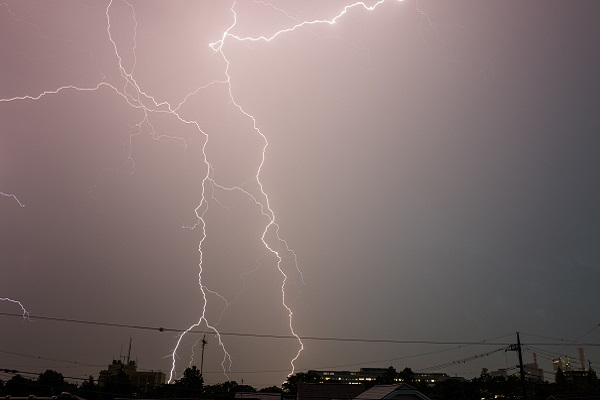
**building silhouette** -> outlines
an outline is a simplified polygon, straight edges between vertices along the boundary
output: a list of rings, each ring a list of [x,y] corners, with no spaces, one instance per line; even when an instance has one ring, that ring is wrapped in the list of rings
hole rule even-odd
[[[132,386],[142,393],[148,392],[166,382],[166,374],[160,371],[137,371],[137,362],[130,360],[125,363],[120,360],[113,360],[106,370],[100,371],[98,383],[101,387],[111,378],[123,373],[129,378]]]

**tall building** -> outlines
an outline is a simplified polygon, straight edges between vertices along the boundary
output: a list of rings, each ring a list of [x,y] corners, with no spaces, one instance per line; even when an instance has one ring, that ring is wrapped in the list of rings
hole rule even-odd
[[[103,386],[111,377],[116,376],[122,371],[129,379],[132,385],[140,391],[142,392],[146,392],[165,383],[166,381],[166,374],[160,371],[138,371],[136,362],[131,360],[125,363],[120,360],[113,360],[106,370],[100,371],[99,380],[99,385]]]
[[[568,356],[564,355],[566,356],[561,356],[558,358],[552,360],[553,366],[554,374],[556,374],[559,368],[564,372],[572,370],[571,369],[570,362]]]
[[[127,356],[121,356],[123,361],[113,359],[112,363],[108,366],[107,370],[100,371],[98,382],[99,386],[104,386],[107,381],[121,374],[125,374],[129,379],[129,380],[134,388],[143,393],[147,392],[165,383],[166,381],[166,375],[160,371],[137,371],[137,361],[131,360],[131,353],[132,339],[130,338]]]
[[[360,371],[332,371],[314,370],[310,370],[307,372],[317,375],[321,380],[325,382],[348,383],[354,384],[363,383],[366,381],[375,381],[377,377],[383,376],[388,370],[387,368],[360,368]]]
[[[390,373],[390,368],[360,368],[360,371],[328,371],[310,370],[307,372],[317,375],[322,382],[354,384],[360,384],[372,381],[374,382],[378,378]],[[456,378],[452,378],[445,373],[414,373],[412,378],[415,382],[424,383],[431,385],[437,382]],[[396,382],[402,382],[402,379],[394,369],[393,372],[396,376],[394,380]]]
[[[582,371],[586,371],[586,368],[585,355],[583,347],[578,347],[578,352],[579,366],[579,370]]]
[[[532,382],[542,382],[544,381],[543,370],[538,366],[537,361],[533,363],[525,364],[524,363],[523,368],[525,375],[526,380]]]

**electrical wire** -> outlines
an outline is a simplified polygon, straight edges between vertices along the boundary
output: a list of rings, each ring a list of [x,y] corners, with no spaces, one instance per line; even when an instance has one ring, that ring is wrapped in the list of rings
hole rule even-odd
[[[463,364],[478,359],[486,357],[501,351],[505,351],[508,347],[502,347],[492,351],[476,355],[461,359],[430,367],[417,370],[417,372],[429,372],[448,367],[459,364]]]
[[[78,366],[93,367],[104,367],[104,365],[95,364],[78,362],[79,361],[74,361],[58,359],[50,358],[39,356],[35,356],[22,353],[15,352],[3,350],[0,350],[0,353],[3,354],[12,355],[21,357],[37,359],[47,361],[59,362],[69,364],[73,364]]]
[[[487,340],[477,341],[448,341],[377,339],[310,336],[300,336],[304,340],[371,343],[437,345],[452,345],[452,348],[374,361],[324,367],[318,369],[329,369],[378,363],[386,361],[395,361],[441,353],[477,345],[483,345],[504,346],[492,351],[430,367],[417,370],[419,372],[429,372],[473,361],[479,358],[486,357],[503,350],[512,343],[497,342],[496,340],[502,339],[514,334],[510,333]],[[184,329],[143,325],[129,324],[55,317],[43,315],[30,315],[29,319],[55,322],[81,324],[87,325],[144,330],[160,332],[183,332]],[[537,349],[531,346],[567,346],[575,345],[575,341],[565,344],[565,339],[554,338],[535,334],[525,333],[525,335],[556,341],[548,343],[524,343],[523,347],[533,352],[544,353],[543,358],[549,359],[557,353]],[[227,336],[279,339],[288,339],[297,340],[294,335],[281,335],[234,332],[220,332],[220,336]],[[50,361],[68,363],[76,365],[104,368],[103,365],[93,364],[34,356],[19,353],[0,350],[1,353]],[[289,372],[286,370],[274,370],[270,371],[237,371],[234,373],[270,373]],[[23,318],[23,314],[0,312],[0,316]],[[579,344],[581,346],[600,346],[596,343]],[[597,328],[600,324],[579,337],[584,337]],[[200,334],[207,333],[204,331],[197,330],[189,332]],[[223,373],[219,371],[206,373]],[[75,380],[84,378],[71,378]]]
[[[310,336],[300,336],[304,340],[325,341],[348,342],[400,344],[420,344],[443,345],[458,345],[462,346],[471,345],[486,345],[503,346],[511,344],[506,343],[479,341],[444,341],[422,340],[371,339],[365,338],[350,338],[332,337]],[[148,330],[162,332],[175,332],[180,333],[186,330],[182,329],[131,324],[117,323],[99,321],[85,320],[36,315],[29,314],[29,320],[41,320],[57,322],[70,323],[118,328],[125,328],[143,330]],[[230,336],[260,338],[281,339],[288,339],[297,340],[297,336],[289,335],[264,334],[220,331],[220,336]],[[23,318],[22,314],[2,312],[0,312],[0,316],[16,317]],[[189,333],[205,334],[206,331],[196,330]]]
[[[416,340],[380,339],[358,338],[326,337],[318,336],[300,336],[302,340],[347,342],[375,343],[390,344],[420,344],[443,345],[469,346],[474,345],[507,346],[513,343],[505,342],[479,341],[450,341]],[[132,324],[116,323],[109,322],[56,317],[29,314],[29,320],[41,320],[57,322],[70,323],[118,328],[123,328],[164,332],[173,332],[180,333],[186,330],[185,329]],[[228,336],[279,339],[286,339],[297,340],[296,336],[286,335],[250,333],[219,331],[220,336]],[[0,316],[24,318],[22,314],[4,312],[0,312]],[[528,343],[528,345],[563,346],[565,343]],[[600,343],[579,343],[578,345],[594,347],[600,347]],[[188,333],[206,334],[206,331],[198,330],[193,330]],[[509,335],[503,335],[499,337],[505,337]]]

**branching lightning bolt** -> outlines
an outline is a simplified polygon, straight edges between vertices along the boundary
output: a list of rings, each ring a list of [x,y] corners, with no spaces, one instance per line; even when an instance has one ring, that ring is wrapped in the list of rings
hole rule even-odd
[[[291,27],[276,31],[276,32],[269,36],[246,36],[244,37],[230,33],[236,22],[225,32],[220,40],[210,44],[210,47],[214,50],[222,53],[221,49],[226,38],[229,37],[240,42],[249,41],[255,42],[262,41],[270,42],[281,35],[295,31],[305,26],[325,24],[333,25],[353,8],[362,7],[368,11],[372,11],[379,6],[388,0],[380,0],[371,6],[369,6],[364,2],[361,1],[345,6],[342,11],[330,19],[318,19],[303,21],[299,22]],[[231,12],[234,12],[235,2]],[[395,0],[399,2],[404,0]]]
[[[117,45],[111,33],[111,8],[115,0],[109,0],[105,13],[107,22],[106,32],[118,64],[122,85],[118,85],[104,81],[88,87],[66,85],[34,95],[25,95],[8,98],[0,98],[0,102],[32,101],[70,91],[83,92],[93,92],[106,88],[123,98],[130,107],[141,112],[142,116],[136,126],[136,130],[130,134],[127,145],[129,150],[127,159],[133,173],[135,166],[132,154],[133,139],[147,128],[155,140],[166,139],[179,141],[188,146],[184,138],[157,133],[151,121],[152,113],[167,113],[178,119],[181,123],[193,126],[205,139],[202,149],[203,160],[208,170],[201,183],[201,199],[195,210],[197,221],[190,229],[200,228],[198,282],[203,302],[199,319],[178,335],[174,349],[169,356],[172,362],[169,378],[170,383],[176,378],[175,369],[178,357],[177,352],[185,336],[197,327],[204,326],[215,335],[223,354],[221,365],[226,376],[231,371],[232,359],[226,348],[217,328],[218,322],[211,322],[207,319],[208,295],[214,296],[222,300],[227,306],[231,303],[220,294],[206,286],[202,279],[204,267],[203,245],[207,236],[207,226],[205,218],[208,208],[208,196],[215,200],[215,189],[243,194],[259,209],[266,221],[261,238],[262,243],[266,250],[276,258],[276,266],[282,277],[281,288],[281,303],[288,315],[289,329],[298,342],[298,350],[290,362],[291,368],[290,376],[295,370],[295,363],[304,349],[304,344],[294,328],[292,311],[286,299],[286,286],[289,277],[282,264],[285,254],[290,254],[299,277],[304,281],[302,273],[299,269],[297,255],[280,235],[280,227],[260,178],[269,144],[267,138],[260,129],[256,118],[245,110],[235,97],[230,72],[230,61],[226,54],[225,48],[228,40],[243,42],[270,42],[283,35],[288,34],[308,26],[327,24],[333,25],[352,9],[357,8],[372,11],[385,2],[394,0],[380,0],[371,5],[361,1],[347,5],[331,19],[320,19],[301,21],[269,3],[257,2],[283,13],[293,21],[294,25],[275,32],[268,36],[241,36],[232,32],[237,28],[236,0],[234,0],[230,9],[233,21],[218,40],[209,44],[210,48],[220,56],[224,63],[224,79],[211,82],[188,93],[182,101],[175,105],[159,100],[142,89],[134,77],[137,62],[136,51],[137,29],[138,23],[133,5],[127,0],[120,0],[130,9],[134,23],[132,53],[134,58],[129,69],[125,67]],[[226,85],[230,101],[238,111],[251,121],[253,130],[263,141],[260,163],[254,176],[258,189],[253,192],[241,186],[226,186],[216,181],[213,177],[214,170],[206,151],[209,135],[203,131],[198,121],[183,118],[179,111],[187,101],[201,90],[215,84]],[[1,297],[0,300],[20,304],[25,318],[29,314],[19,301]],[[0,192],[2,196],[14,198],[23,208],[24,206],[15,195]],[[9,10],[16,21],[15,15]]]
[[[253,128],[261,137],[265,143],[262,149],[261,161],[255,177],[260,189],[260,196],[266,200],[261,202],[252,194],[240,187],[224,187],[212,182],[216,186],[226,190],[238,190],[244,193],[260,206],[262,214],[267,217],[269,222],[265,227],[261,239],[263,244],[277,259],[277,267],[283,278],[281,289],[282,295],[282,304],[288,314],[290,331],[299,343],[299,348],[296,354],[290,362],[291,366],[290,376],[295,372],[295,362],[299,357],[304,348],[304,344],[294,329],[293,322],[293,312],[286,302],[286,293],[285,288],[288,276],[282,268],[282,257],[279,251],[267,242],[266,237],[269,231],[273,230],[277,240],[284,245],[285,250],[293,254],[295,265],[303,281],[302,273],[298,267],[297,257],[295,252],[291,250],[286,241],[280,237],[279,232],[280,227],[276,221],[275,214],[270,205],[269,199],[260,179],[260,175],[265,161],[266,151],[269,144],[267,138],[258,127],[255,117],[250,114],[235,100],[231,83],[231,77],[229,73],[230,62],[224,51],[225,41],[229,38],[242,42],[247,41],[263,41],[270,42],[282,34],[289,33],[308,25],[325,24],[335,24],[338,19],[342,17],[351,9],[357,7],[362,7],[368,11],[372,11],[378,6],[382,4],[387,0],[380,0],[370,7],[363,2],[358,2],[345,6],[341,12],[331,19],[327,20],[313,20],[299,22],[292,27],[280,30],[267,37],[263,36],[253,37],[249,36],[243,37],[231,33],[237,24],[237,15],[235,10],[236,2],[235,0],[230,8],[233,18],[233,22],[222,35],[221,39],[209,44],[212,49],[220,54],[226,64],[225,71],[230,99],[233,105],[243,114],[252,120]],[[276,8],[288,15],[284,11]]]

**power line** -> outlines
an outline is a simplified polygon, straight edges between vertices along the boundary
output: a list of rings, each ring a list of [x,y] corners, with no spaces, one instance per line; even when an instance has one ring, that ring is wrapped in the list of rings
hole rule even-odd
[[[318,369],[316,370],[343,368],[354,366],[360,366],[385,362],[390,362],[436,354],[461,349],[465,349],[471,345],[461,345],[439,350],[390,358],[389,357],[383,360],[358,362],[350,364],[338,365],[332,366],[314,367],[311,369]],[[31,355],[22,353],[0,350],[0,353],[35,359],[73,364],[77,366],[99,367],[102,368],[106,366],[104,365],[85,363],[69,360],[64,360]],[[247,371],[231,371],[232,373],[241,374],[274,373],[289,372],[289,369],[282,369],[280,370],[269,370]],[[485,339],[477,343],[484,343],[514,335],[511,333],[508,334],[502,335],[489,339]],[[207,371],[206,374],[222,374],[222,371]]]
[[[502,347],[492,351],[480,354],[475,355],[462,359],[449,362],[435,366],[426,368],[419,369],[417,372],[429,372],[449,367],[455,365],[462,364],[489,356],[498,352],[504,351],[508,348]]]
[[[39,377],[41,374],[39,373],[24,371],[12,369],[0,369],[0,373],[1,372],[5,374],[18,375],[16,374],[22,375],[20,374],[26,375],[35,376]],[[62,376],[62,374],[59,374],[65,379],[69,379],[83,381],[87,381],[90,379],[88,378],[84,378],[68,376]],[[96,379],[92,379],[96,382],[99,381]]]
[[[595,330],[599,327],[600,327],[600,323],[597,324],[586,332],[570,343],[571,344],[573,344],[580,341],[581,339],[589,334]],[[565,345],[560,351],[561,352],[569,345]]]
[[[300,336],[303,340],[326,341],[349,342],[377,343],[400,344],[421,344],[444,345],[507,345],[511,343],[504,343],[481,341],[443,341],[421,340],[370,339],[366,338],[350,338],[332,337],[310,336]],[[187,329],[182,329],[131,324],[117,323],[56,317],[36,315],[29,314],[29,320],[36,320],[34,319],[58,322],[71,323],[118,328],[123,328],[164,332],[174,332],[181,333]],[[282,339],[288,339],[297,340],[297,337],[293,335],[286,335],[264,334],[220,331],[218,335],[225,336]],[[0,312],[0,316],[16,317],[23,318],[21,314]],[[205,334],[207,331],[193,330],[188,333]]]
[[[58,362],[88,367],[104,367],[104,365],[86,363],[75,361],[58,359],[50,358],[39,356],[35,356],[22,353],[14,352],[10,351],[0,350],[0,353],[5,354],[28,358],[38,359],[40,360]]]
[[[61,369],[66,368],[105,368],[108,366],[105,364],[98,364],[86,363],[78,361],[60,359],[38,356],[22,353],[4,350],[0,350],[0,354],[4,354],[33,359],[71,364],[73,366],[60,366]],[[154,371],[153,369],[145,368],[140,368],[138,365],[137,371]],[[222,373],[222,371],[219,372]]]
[[[376,343],[387,344],[421,344],[462,346],[473,345],[507,346],[513,343],[505,342],[479,341],[449,341],[415,340],[379,339],[357,338],[327,337],[317,336],[299,336],[304,340],[346,342]],[[131,324],[64,318],[29,314],[29,320],[40,320],[98,326],[144,330],[163,332],[172,332],[181,333],[187,329]],[[218,333],[222,336],[249,337],[255,338],[286,339],[297,340],[297,336],[287,335],[248,333],[222,331]],[[528,343],[528,345],[560,346],[564,346],[566,343]],[[17,317],[23,319],[22,314],[4,312],[0,312],[0,316]],[[599,343],[581,343],[580,345],[588,346],[592,347],[600,345]],[[198,330],[193,330],[188,333],[202,334],[206,334],[206,331]]]
[[[471,346],[483,343],[494,342],[492,341],[500,339],[510,336],[515,334],[511,332],[506,334],[502,335],[489,339],[485,339],[481,341],[476,344],[468,345],[460,345],[440,350],[433,351],[403,356],[388,358],[381,360],[371,361],[356,363],[323,367],[317,369],[326,369],[343,368],[347,367],[367,365],[372,364],[378,364],[384,362],[391,362],[430,355],[438,354],[455,350],[464,349]]]
[[[560,342],[571,342],[572,340],[562,338],[558,338],[541,335],[523,332],[522,333],[523,335],[535,337],[544,339],[557,341]]]
[[[526,346],[523,347],[524,350],[537,355],[537,357],[550,361],[552,361],[555,357],[556,359],[556,355],[552,353],[540,351],[539,349],[534,348]]]

